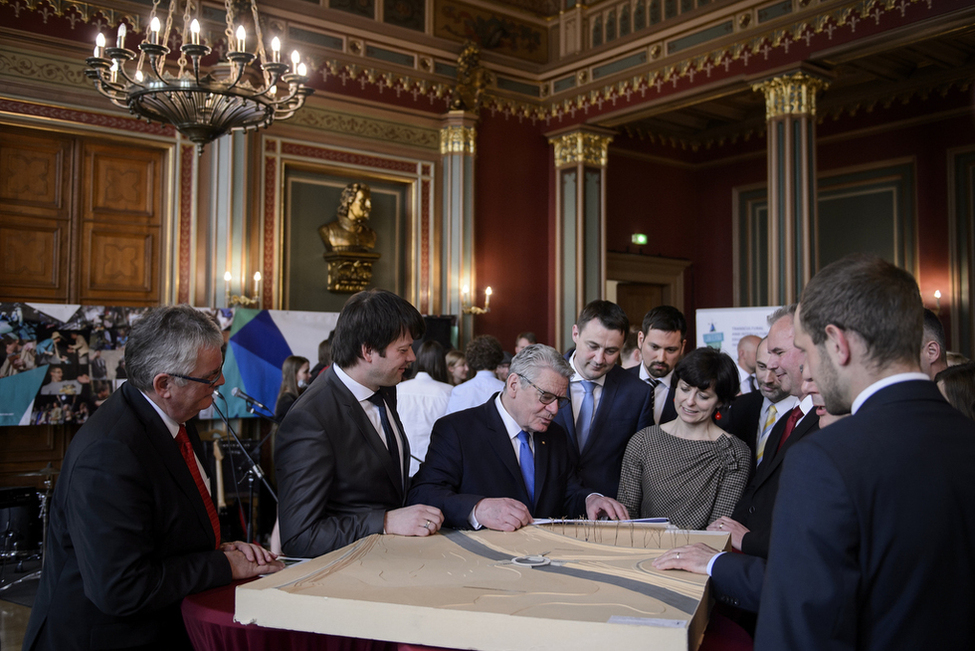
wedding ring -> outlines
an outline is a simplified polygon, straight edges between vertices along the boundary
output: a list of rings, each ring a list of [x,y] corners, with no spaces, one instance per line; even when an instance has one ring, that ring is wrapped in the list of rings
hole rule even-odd
[[[719,523],[719,528],[722,529],[723,529],[723,523]]]
[[[676,557],[676,559],[680,560],[680,554],[681,553],[677,552]]]
[[[432,521],[427,520],[422,526],[426,529],[429,530],[431,522]]]

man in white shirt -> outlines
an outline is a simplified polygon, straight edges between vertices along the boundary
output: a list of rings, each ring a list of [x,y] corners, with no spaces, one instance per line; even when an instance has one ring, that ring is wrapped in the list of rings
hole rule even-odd
[[[481,335],[472,339],[467,345],[465,355],[468,366],[476,375],[454,388],[449,399],[446,413],[450,414],[482,404],[504,388],[504,384],[497,376],[495,372],[504,357],[504,352],[498,339],[490,335]]]
[[[652,309],[645,315],[638,338],[638,347],[641,352],[642,364],[630,371],[653,388],[654,406],[654,415],[653,424],[659,425],[674,420],[677,416],[674,404],[675,385],[672,381],[674,368],[682,357],[685,349],[687,324],[684,315],[673,306],[659,306]]]

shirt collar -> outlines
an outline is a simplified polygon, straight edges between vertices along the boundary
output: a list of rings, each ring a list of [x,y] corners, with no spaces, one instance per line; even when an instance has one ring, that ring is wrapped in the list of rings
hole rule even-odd
[[[503,392],[500,392],[495,399],[495,404],[510,440],[516,438],[522,429],[507,411],[502,402],[502,398]]]
[[[341,382],[346,386],[356,399],[360,402],[367,400],[376,392],[359,383],[348,375],[342,368],[337,365],[333,365],[335,370],[336,375]]]
[[[865,401],[882,389],[897,383],[916,380],[922,380],[931,381],[929,376],[920,372],[906,372],[885,377],[870,385],[859,394],[854,401],[851,408],[851,414],[855,414]]]
[[[575,362],[576,351],[573,352],[569,360],[570,365],[573,371],[573,375],[570,379],[570,383],[574,383],[581,382],[588,379],[582,376],[576,369]],[[605,382],[606,374],[594,380],[587,380],[603,388]]]
[[[160,406],[155,403],[146,393],[140,390],[140,393],[145,397],[148,402],[161,418],[164,424],[174,439],[178,434],[180,424],[163,411]]]
[[[672,376],[674,371],[672,370],[667,375],[661,378],[654,378],[662,385],[669,389],[671,385]],[[651,378],[651,377],[644,364],[641,361],[639,376],[641,380],[646,381]]]
[[[812,395],[806,395],[799,403],[798,405],[801,411],[804,416],[813,408],[813,402]]]

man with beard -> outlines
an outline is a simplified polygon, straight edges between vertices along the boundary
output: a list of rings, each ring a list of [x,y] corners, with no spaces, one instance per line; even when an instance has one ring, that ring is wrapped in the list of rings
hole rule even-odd
[[[804,441],[795,454],[790,454],[781,477],[755,649],[874,649],[878,650],[970,648],[975,637],[975,563],[975,502],[971,475],[975,462],[975,423],[946,403],[933,382],[919,369],[918,343],[922,339],[923,307],[917,283],[908,272],[874,256],[851,255],[825,267],[805,287],[797,314],[795,343],[803,352],[829,412],[853,414]]]
[[[281,424],[277,435],[275,456],[279,491],[279,518],[282,548],[289,556],[316,557],[372,534],[381,533],[423,537],[437,532],[443,520],[440,510],[422,504],[403,508],[408,487],[409,444],[396,410],[396,386],[415,357],[411,344],[424,333],[424,321],[414,307],[402,298],[385,290],[375,289],[354,294],[345,304],[332,335],[332,365],[296,401]]]
[[[761,457],[759,451],[764,452],[764,447],[774,426],[799,403],[797,398],[782,390],[774,373],[768,370],[767,365],[769,358],[768,337],[761,339],[756,350],[756,382],[758,390],[738,397],[732,403],[718,423],[722,428],[745,441],[755,456],[755,461],[760,463]]]
[[[555,420],[569,435],[571,452],[583,485],[606,496],[617,496],[623,456],[630,436],[653,423],[653,405],[651,393],[647,385],[616,364],[629,328],[629,320],[620,306],[609,301],[595,300],[585,306],[572,329],[572,335],[576,348],[565,355],[573,371],[569,387],[570,403],[561,407]]]
[[[675,419],[677,415],[674,403],[675,386],[672,381],[673,369],[682,357],[686,342],[686,321],[682,313],[672,306],[657,306],[646,314],[637,337],[637,345],[641,352],[642,364],[629,370],[650,386],[654,407],[652,424],[660,425]]]

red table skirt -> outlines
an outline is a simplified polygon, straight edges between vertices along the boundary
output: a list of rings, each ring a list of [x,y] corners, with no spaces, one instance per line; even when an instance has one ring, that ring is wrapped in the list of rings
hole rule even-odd
[[[285,649],[296,651],[439,651],[431,647],[335,636],[250,625],[246,626],[233,621],[236,586],[243,582],[236,583],[187,597],[182,604],[182,612],[188,633],[196,651],[257,651]],[[715,611],[711,618],[699,651],[751,651],[753,642],[743,628]]]

